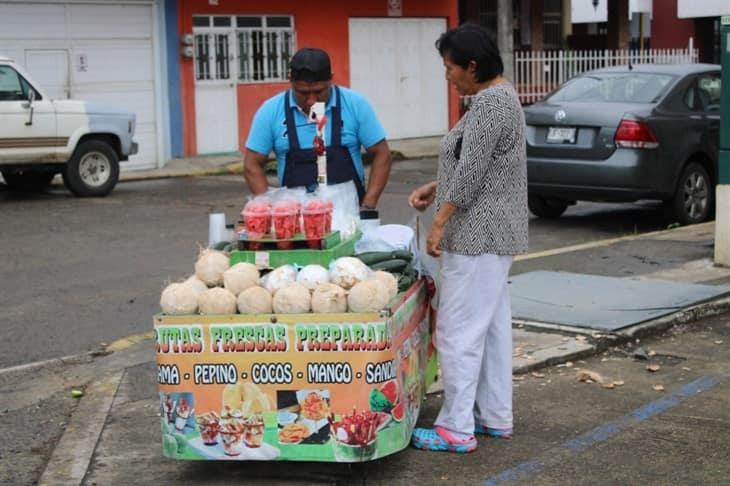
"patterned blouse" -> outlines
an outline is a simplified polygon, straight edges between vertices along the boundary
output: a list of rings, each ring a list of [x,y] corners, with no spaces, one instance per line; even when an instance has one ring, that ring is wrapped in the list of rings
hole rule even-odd
[[[441,245],[444,250],[453,253],[468,255],[484,254],[513,255],[526,252],[528,247],[528,223],[525,122],[522,108],[514,88],[508,82],[483,89],[473,97],[470,108],[440,143],[436,201],[438,209],[445,201],[455,205],[459,210],[447,221]]]

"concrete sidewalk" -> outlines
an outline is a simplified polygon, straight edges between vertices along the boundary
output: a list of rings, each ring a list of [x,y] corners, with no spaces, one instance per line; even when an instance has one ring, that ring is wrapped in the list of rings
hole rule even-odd
[[[40,484],[122,484],[143,467],[144,477],[139,484],[204,483],[210,470],[220,477],[226,466],[216,463],[187,464],[163,459],[159,426],[155,360],[151,333],[113,344],[95,356],[73,363],[56,363],[50,367],[23,371],[46,384],[41,393],[68,392],[69,379],[58,383],[57,376],[77,376],[75,383],[88,383],[85,396],[80,400],[44,471]],[[549,323],[515,322],[514,335],[513,369],[516,374],[532,373],[536,376],[545,376],[535,370],[558,364],[569,367],[587,357],[623,344],[630,345],[643,338],[679,324],[684,325],[730,309],[730,297],[723,297],[678,310],[672,314],[612,333],[567,328]],[[520,265],[549,268],[555,259],[568,259],[580,252],[588,252],[592,260],[606,264],[590,268],[592,274],[614,276],[615,269],[609,257],[626,248],[646,250],[661,240],[663,250],[674,258],[672,268],[656,273],[633,274],[630,278],[727,285],[730,281],[730,269],[714,267],[711,262],[714,223],[699,225],[552,250],[519,258],[514,267],[519,271]],[[283,472],[281,465],[255,466],[262,484],[282,484],[271,478],[289,477],[308,484],[321,481],[345,484],[353,471],[337,464],[309,464],[290,476]],[[9,395],[11,403],[21,403],[28,398],[18,388],[24,377],[2,376],[0,391]],[[681,256],[688,240],[708,254],[689,261]],[[402,476],[394,479],[394,484],[409,484],[405,468]],[[434,471],[434,479],[441,473]],[[672,253],[673,245],[679,249]]]
[[[156,179],[172,177],[199,176],[230,174],[241,174],[243,154],[236,153],[225,155],[188,157],[171,159],[161,168],[145,170],[123,171],[120,176],[120,182]],[[438,147],[441,137],[425,137],[420,138],[393,140],[388,141],[393,160],[415,159],[436,157],[438,153]]]

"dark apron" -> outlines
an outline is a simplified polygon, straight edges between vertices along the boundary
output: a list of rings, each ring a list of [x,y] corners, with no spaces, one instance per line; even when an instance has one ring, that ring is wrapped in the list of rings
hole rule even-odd
[[[286,124],[289,143],[289,150],[286,156],[286,164],[283,179],[284,187],[306,187],[310,193],[317,188],[317,156],[314,149],[301,149],[290,103],[290,91],[285,94],[285,104]],[[332,141],[326,148],[327,166],[327,178],[328,184],[336,184],[353,180],[361,203],[365,193],[363,182],[356,171],[354,162],[347,147],[342,145],[341,140],[342,122],[340,92],[339,88],[334,86],[335,104],[332,110]]]

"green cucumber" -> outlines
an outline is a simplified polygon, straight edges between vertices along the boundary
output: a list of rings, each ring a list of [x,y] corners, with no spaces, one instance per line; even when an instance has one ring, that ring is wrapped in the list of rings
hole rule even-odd
[[[407,266],[409,262],[404,259],[391,259],[372,264],[370,266],[371,269],[376,271],[380,270],[385,271],[392,273],[401,273]]]
[[[225,247],[231,243],[232,242],[225,241],[221,241],[216,243],[210,247],[215,250],[221,251],[224,250]]]
[[[399,259],[409,261],[412,259],[412,255],[410,251],[404,250],[395,250],[397,251],[383,252],[367,252],[356,255],[355,256],[368,266],[388,260],[397,260]]]

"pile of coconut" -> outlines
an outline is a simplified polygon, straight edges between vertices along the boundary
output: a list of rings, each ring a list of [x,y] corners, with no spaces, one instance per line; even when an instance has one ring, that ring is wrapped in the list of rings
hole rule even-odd
[[[385,309],[398,292],[397,278],[389,272],[373,271],[356,257],[342,257],[332,262],[329,269],[319,265],[308,265],[300,269],[292,265],[284,265],[262,275],[255,265],[248,263],[240,263],[230,266],[228,253],[206,248],[200,254],[195,264],[195,274],[183,282],[169,284],[162,292],[160,303],[163,313],[170,315],[186,315],[199,313],[209,315],[234,314],[265,314],[334,313],[355,312],[376,312]]]

